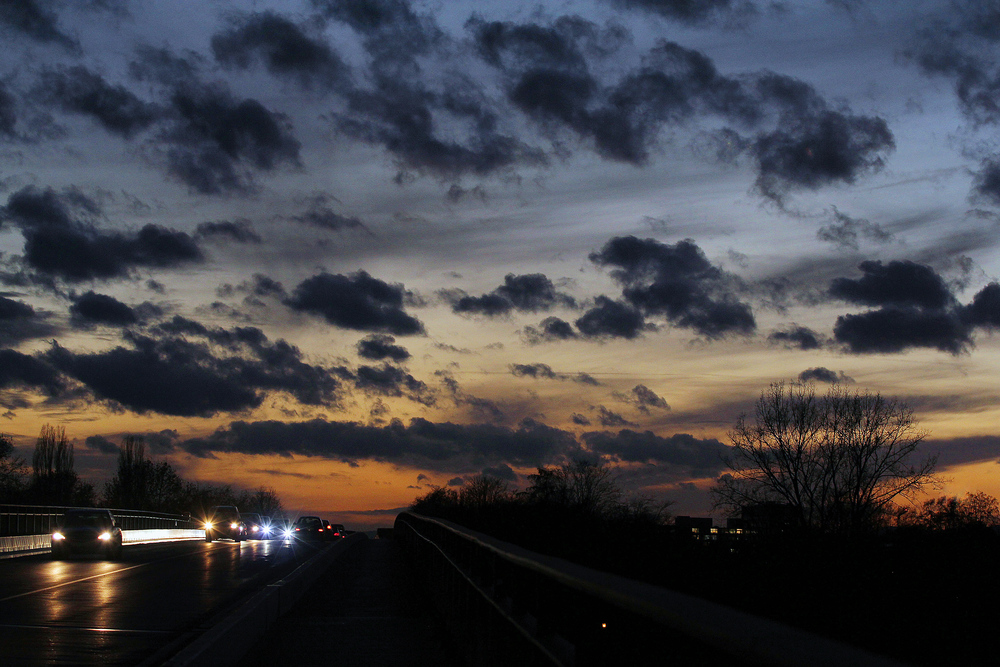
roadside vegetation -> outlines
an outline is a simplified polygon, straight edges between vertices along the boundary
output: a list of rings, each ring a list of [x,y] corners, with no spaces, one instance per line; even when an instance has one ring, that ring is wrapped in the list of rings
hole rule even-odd
[[[560,467],[539,468],[522,491],[497,478],[479,475],[458,489],[438,488],[415,500],[411,507],[418,514],[442,518],[538,552],[709,599],[919,665],[1000,664],[994,654],[995,616],[981,611],[993,608],[1000,593],[1000,509],[996,498],[978,491],[959,497],[932,495],[939,481],[935,459],[922,456],[919,448],[924,436],[907,405],[875,394],[834,389],[818,397],[810,387],[776,385],[762,392],[754,414],[740,418],[732,431],[728,469],[714,488],[718,507],[734,520],[714,533],[693,532],[689,523],[675,522],[666,505],[627,496],[611,467],[599,462],[576,461]]]
[[[10,437],[0,434],[0,504],[100,507],[180,514],[202,517],[207,508],[217,505],[234,505],[245,511],[270,516],[280,514],[282,507],[280,499],[273,489],[262,486],[252,490],[236,488],[231,485],[214,485],[184,480],[167,461],[155,461],[148,455],[142,438],[130,434],[124,437],[120,446],[115,473],[99,492],[90,484],[81,479],[75,471],[73,445],[68,439],[64,428],[44,425],[38,438],[30,465],[17,454]]]

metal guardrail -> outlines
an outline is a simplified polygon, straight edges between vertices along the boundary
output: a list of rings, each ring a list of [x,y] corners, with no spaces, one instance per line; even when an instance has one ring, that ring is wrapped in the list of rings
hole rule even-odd
[[[822,637],[688,595],[587,568],[560,559],[544,556],[444,521],[404,512],[396,518],[394,532],[414,570],[434,597],[455,638],[464,648],[471,665],[557,665],[576,666],[693,664],[702,665],[759,665],[797,667],[898,667],[902,664]]]
[[[200,529],[142,529],[138,530],[123,530],[123,544],[138,544],[155,542],[204,539],[204,531]],[[51,550],[51,533],[36,535],[28,535],[0,537],[0,558],[7,558],[36,553],[43,553]]]
[[[0,505],[0,537],[38,535],[49,534],[54,530],[59,518],[67,511],[76,507],[62,506]],[[198,524],[188,515],[173,514],[124,509],[110,509],[118,524],[124,531],[154,529],[193,529]]]

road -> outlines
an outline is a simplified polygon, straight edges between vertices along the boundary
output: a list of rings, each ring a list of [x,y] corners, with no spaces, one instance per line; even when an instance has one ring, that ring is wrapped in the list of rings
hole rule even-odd
[[[63,664],[112,666],[117,665],[157,664],[196,636],[246,596],[282,576],[315,553],[315,545],[274,541],[214,542],[190,541],[126,546],[122,560],[112,561],[83,557],[54,562],[46,555],[0,560],[0,665],[15,666]]]

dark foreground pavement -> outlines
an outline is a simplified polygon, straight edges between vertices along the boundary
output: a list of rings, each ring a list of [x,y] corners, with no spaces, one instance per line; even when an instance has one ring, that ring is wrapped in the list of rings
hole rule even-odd
[[[413,578],[396,543],[392,540],[369,539],[359,541],[338,558],[303,597],[292,611],[282,618],[240,664],[253,666],[276,665],[335,665],[342,667],[390,665],[403,667],[433,665],[443,667],[459,667],[463,664],[451,648],[442,621]]]

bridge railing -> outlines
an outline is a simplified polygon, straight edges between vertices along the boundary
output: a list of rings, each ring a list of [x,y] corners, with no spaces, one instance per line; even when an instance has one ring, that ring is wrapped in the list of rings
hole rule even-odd
[[[60,517],[69,509],[77,509],[73,507],[63,506],[0,505],[0,537],[36,535],[51,533],[55,528]],[[122,530],[174,529],[194,529],[200,527],[200,522],[194,522],[190,516],[185,515],[123,509],[110,509]]]
[[[420,577],[472,665],[561,665],[574,666],[694,664],[701,665],[751,665],[887,667],[898,663],[831,640],[688,595],[587,568],[560,559],[544,556],[444,521],[405,512],[397,517],[393,531],[416,575]]]

